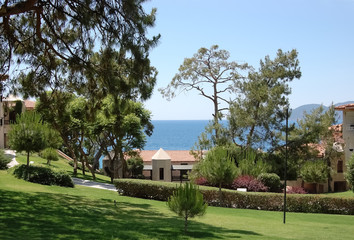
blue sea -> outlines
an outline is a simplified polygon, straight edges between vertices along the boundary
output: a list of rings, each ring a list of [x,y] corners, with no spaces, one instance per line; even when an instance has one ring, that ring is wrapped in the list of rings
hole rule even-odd
[[[145,146],[144,150],[157,150],[162,147],[165,150],[190,150],[198,140],[198,136],[202,133],[209,122],[209,120],[153,120],[154,129],[153,134],[149,137],[147,137],[147,142]]]

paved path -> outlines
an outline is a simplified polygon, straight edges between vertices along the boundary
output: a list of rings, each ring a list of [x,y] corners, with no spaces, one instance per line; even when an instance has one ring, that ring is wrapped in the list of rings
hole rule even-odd
[[[114,185],[113,184],[103,183],[96,182],[88,180],[81,179],[77,178],[72,178],[75,185],[78,185],[90,187],[102,189],[114,191],[117,191]]]
[[[10,157],[11,158],[11,162],[7,164],[8,168],[14,167],[15,166],[20,164],[16,161],[16,154],[14,150],[8,150],[8,149],[4,151],[5,155]]]

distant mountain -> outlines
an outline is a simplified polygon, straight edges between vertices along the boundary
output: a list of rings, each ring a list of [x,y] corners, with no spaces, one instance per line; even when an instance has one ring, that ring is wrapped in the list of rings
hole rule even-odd
[[[310,113],[313,109],[317,108],[322,105],[320,104],[307,104],[298,107],[294,109],[292,109],[291,115],[288,121],[295,122],[299,119],[302,119],[304,114],[304,112]],[[340,103],[333,104],[336,106],[345,105],[345,104],[354,103],[354,101],[349,101]],[[338,119],[338,123],[341,123],[342,121],[342,114],[339,112],[337,112]],[[326,110],[330,107],[327,106],[324,106],[325,111]]]

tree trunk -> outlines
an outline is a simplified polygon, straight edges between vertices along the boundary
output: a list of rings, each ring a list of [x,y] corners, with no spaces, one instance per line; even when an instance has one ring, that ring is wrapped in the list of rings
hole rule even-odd
[[[218,119],[219,116],[218,115],[219,110],[218,107],[217,90],[217,83],[214,83],[214,101],[213,99],[214,107],[214,123],[215,137],[217,141],[219,139],[218,122],[219,122]]]
[[[223,184],[219,183],[219,206],[223,206],[223,200],[222,193],[221,189],[222,185]]]
[[[332,179],[330,170],[329,172],[328,170],[328,192],[332,192],[331,183]],[[331,164],[330,157],[328,157],[327,161],[327,165],[330,169],[331,168]]]
[[[83,158],[83,156],[81,156],[82,172],[82,173],[85,177],[85,162]]]
[[[29,158],[30,152],[27,152],[27,168],[29,168]]]
[[[112,159],[109,155],[110,169],[109,168],[110,172],[111,183],[113,183],[114,175],[114,159]],[[107,154],[110,155],[110,153]]]
[[[99,160],[103,152],[103,150],[101,147],[98,152],[95,154],[93,162],[93,166],[92,166],[94,170],[99,169]]]
[[[95,174],[95,170],[93,166],[91,167],[88,161],[87,156],[83,150],[84,149],[80,148],[80,152],[82,156],[83,162],[82,160],[83,169],[85,169],[85,165],[86,165],[90,172],[91,172],[93,180],[96,180]]]
[[[184,219],[185,219],[184,229],[184,233],[186,234],[188,230],[188,215],[187,211],[185,211],[185,215]]]
[[[27,152],[27,166],[26,177],[25,175],[27,181],[29,178],[29,156],[30,152]]]

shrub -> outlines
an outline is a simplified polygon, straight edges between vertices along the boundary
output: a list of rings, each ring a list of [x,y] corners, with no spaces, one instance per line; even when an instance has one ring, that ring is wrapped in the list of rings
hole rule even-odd
[[[11,162],[11,158],[9,158],[9,157],[5,155],[3,150],[0,150],[0,170],[4,170],[8,168],[7,165],[7,164]]]
[[[18,178],[26,180],[30,182],[37,183],[45,185],[55,185],[67,187],[74,187],[74,184],[70,176],[64,172],[55,172],[49,168],[36,166],[32,166],[20,165],[14,170],[14,175]]]
[[[265,162],[261,159],[259,159],[259,155],[255,150],[251,149],[248,149],[244,151],[241,151],[239,155],[236,157],[238,164],[240,175],[248,175],[256,177],[262,173],[266,173],[266,172],[270,171],[271,167],[268,163]]]
[[[187,182],[176,189],[171,197],[169,197],[167,204],[171,211],[175,212],[178,216],[182,217],[185,221],[185,226],[184,231],[187,232],[188,222],[188,218],[192,218],[196,216],[200,216],[204,215],[207,207],[207,203],[204,203],[203,196],[200,192],[196,185]]]
[[[262,173],[256,178],[260,181],[268,188],[268,191],[273,192],[279,192],[281,189],[281,185],[280,178],[277,174],[273,173]]]
[[[47,164],[49,165],[51,161],[57,161],[59,160],[59,156],[57,152],[54,148],[48,148],[44,149],[41,153],[41,157],[47,160]]]
[[[195,184],[205,186],[210,186],[210,185],[207,180],[206,178],[202,177],[199,178],[195,180],[194,181]]]
[[[206,178],[208,182],[219,187],[219,191],[221,191],[221,187],[226,184],[230,184],[237,175],[237,169],[233,161],[228,154],[227,149],[223,147],[218,146],[209,151],[204,159],[198,164],[200,168],[201,175]]]
[[[327,165],[324,161],[320,160],[316,160],[314,161],[307,161],[302,167],[300,171],[300,174],[303,180],[308,183],[325,183],[328,177],[329,169]]]
[[[292,194],[307,194],[306,190],[304,188],[297,186],[291,186],[293,187],[288,187],[287,189],[287,193]]]
[[[240,176],[235,179],[232,184],[232,189],[243,188],[247,188],[247,191],[254,192],[264,192],[268,191],[268,188],[260,181],[251,176],[246,175],[244,176]]]
[[[350,159],[347,164],[347,170],[345,176],[345,177],[347,181],[351,187],[354,193],[354,154],[352,154]]]
[[[56,181],[55,185],[67,187],[74,187],[74,184],[72,178],[68,174],[63,171],[59,171],[61,172],[54,172],[55,174],[55,179],[56,177],[55,183]]]
[[[130,158],[126,161],[127,163],[127,168],[130,174],[133,178],[138,178],[138,176],[142,174],[144,166],[143,161],[141,157],[135,156]]]
[[[336,198],[319,195],[297,195],[291,194],[287,196],[287,210],[291,212],[318,213],[354,215],[354,198]],[[283,194],[279,193],[254,193],[230,191],[222,191],[223,206],[231,208],[252,209],[276,211],[283,211]],[[167,183],[155,182],[147,180],[125,179],[118,179],[114,181],[117,190],[121,193],[128,196],[144,198],[167,201],[177,187],[177,185],[172,183],[168,184]],[[211,206],[219,206],[219,192],[216,188],[211,190],[205,187],[201,187],[200,191],[203,195],[204,201]]]

